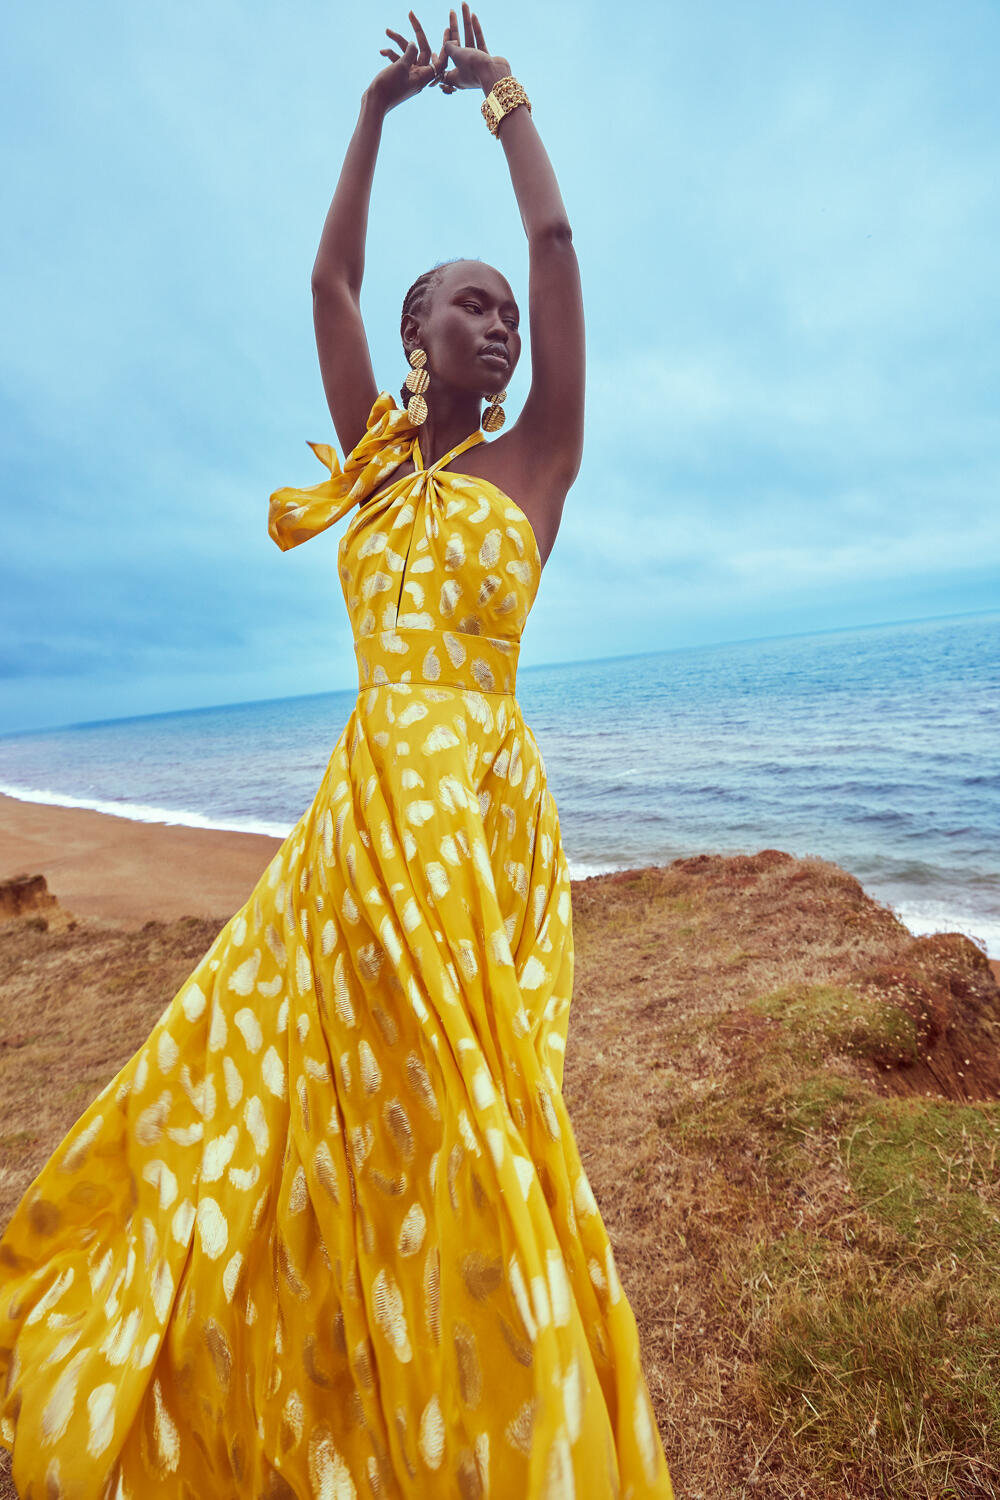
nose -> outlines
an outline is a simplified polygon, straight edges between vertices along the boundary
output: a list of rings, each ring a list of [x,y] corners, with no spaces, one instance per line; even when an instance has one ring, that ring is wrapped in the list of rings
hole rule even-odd
[[[501,343],[506,347],[508,343],[509,330],[501,317],[497,313],[492,324],[490,325],[487,336],[487,342],[497,342]]]

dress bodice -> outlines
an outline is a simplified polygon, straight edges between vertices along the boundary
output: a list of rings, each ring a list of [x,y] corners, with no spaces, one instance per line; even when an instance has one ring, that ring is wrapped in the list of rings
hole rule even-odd
[[[269,532],[283,551],[324,530],[357,505],[338,548],[339,572],[358,657],[360,687],[396,680],[447,683],[493,692],[513,692],[518,646],[541,579],[541,558],[531,523],[517,504],[489,481],[449,467],[485,436],[473,433],[430,466],[424,466],[417,427],[385,391],[372,407],[365,435],[340,469],[336,454],[326,445],[310,444],[332,477],[309,490],[283,489],[271,496]],[[408,458],[416,469],[393,484],[384,481]]]

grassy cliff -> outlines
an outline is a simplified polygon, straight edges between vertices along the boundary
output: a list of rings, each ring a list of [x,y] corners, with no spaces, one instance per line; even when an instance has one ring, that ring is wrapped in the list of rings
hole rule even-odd
[[[564,1083],[580,1150],[615,1247],[621,1277],[639,1323],[644,1362],[679,1500],[745,1496],[922,1500],[1000,1495],[1000,992],[984,955],[959,934],[917,940],[836,865],[767,850],[749,858],[705,856],[573,883],[577,975]],[[0,924],[0,1223],[87,1102],[138,1046],[221,925],[189,919],[128,932],[95,920],[60,926],[49,914]]]

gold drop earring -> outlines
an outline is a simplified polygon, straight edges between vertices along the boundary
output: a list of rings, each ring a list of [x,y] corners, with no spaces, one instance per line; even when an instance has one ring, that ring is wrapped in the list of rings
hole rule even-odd
[[[426,351],[420,348],[416,348],[408,354],[409,363],[413,367],[406,377],[404,387],[412,393],[407,404],[407,414],[414,425],[420,425],[425,422],[428,414],[428,407],[423,393],[429,388],[430,381],[429,374],[425,368],[427,358]]]
[[[487,407],[482,419],[482,426],[488,432],[498,431],[505,423],[505,414],[502,404],[506,399],[508,391],[504,390],[494,395],[485,397],[491,402]]]

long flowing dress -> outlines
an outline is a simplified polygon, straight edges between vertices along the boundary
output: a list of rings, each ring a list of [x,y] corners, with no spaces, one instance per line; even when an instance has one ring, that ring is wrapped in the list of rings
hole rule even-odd
[[[383,391],[343,472],[331,448],[311,444],[331,475],[322,485],[272,495],[269,532],[287,550],[358,508],[339,543],[339,572],[356,642],[360,692],[313,801],[140,1048],[77,1122],[26,1192],[0,1242],[0,1432],[22,1500],[335,1500],[451,1497],[461,1500],[671,1500],[671,1484],[640,1360],[637,1328],[560,1092],[573,979],[571,891],[557,813],[540,752],[514,693],[520,636],[540,583],[541,559],[527,515],[495,485],[449,467],[484,436],[478,431],[427,468],[409,416]],[[417,472],[384,483],[411,456]]]

